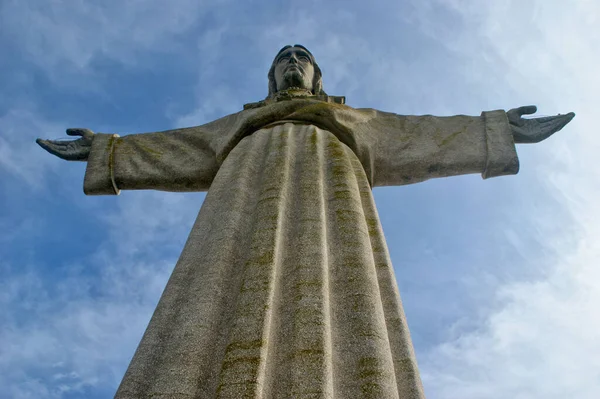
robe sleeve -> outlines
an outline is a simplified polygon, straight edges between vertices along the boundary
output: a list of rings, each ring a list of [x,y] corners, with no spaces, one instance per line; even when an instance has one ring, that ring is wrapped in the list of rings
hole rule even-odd
[[[214,150],[211,145],[211,135],[198,127],[151,133],[135,134],[120,137],[115,134],[98,133],[94,136],[84,179],[84,193],[88,195],[116,195],[123,189],[153,189],[165,191],[204,191],[208,189],[219,167]]]
[[[503,110],[484,112],[478,117],[461,115],[448,117],[422,116],[405,116],[389,113],[378,112],[377,116],[370,121],[375,140],[373,151],[373,186],[380,186],[411,184],[432,178],[474,173],[480,173],[484,179],[492,177],[518,173],[519,164],[514,142],[506,114]]]

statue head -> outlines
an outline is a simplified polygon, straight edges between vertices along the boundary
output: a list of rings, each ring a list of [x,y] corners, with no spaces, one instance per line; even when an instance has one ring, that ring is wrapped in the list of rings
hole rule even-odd
[[[304,46],[297,44],[293,46],[288,45],[282,48],[276,56],[268,73],[269,87],[268,97],[274,96],[276,92],[293,87],[303,88],[309,90],[316,95],[326,95],[322,88],[322,73],[313,56]]]

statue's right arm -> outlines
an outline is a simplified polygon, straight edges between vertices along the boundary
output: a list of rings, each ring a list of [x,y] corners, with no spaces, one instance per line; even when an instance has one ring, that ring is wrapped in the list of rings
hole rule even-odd
[[[67,141],[36,140],[38,144],[47,151],[63,159],[87,161],[87,165],[84,183],[84,192],[89,195],[116,195],[123,189],[154,189],[166,191],[204,191],[208,189],[218,169],[215,153],[211,145],[211,135],[199,127],[194,127],[160,132],[127,135],[122,137],[115,134],[94,133],[87,129],[68,129],[66,134],[82,136],[79,140]]]
[[[479,173],[484,178],[515,174],[519,171],[519,162],[508,118],[503,110],[484,112],[479,116],[457,115],[453,116],[413,115],[401,115],[377,111],[366,125],[376,138],[373,148],[374,186],[411,184],[433,178]]]

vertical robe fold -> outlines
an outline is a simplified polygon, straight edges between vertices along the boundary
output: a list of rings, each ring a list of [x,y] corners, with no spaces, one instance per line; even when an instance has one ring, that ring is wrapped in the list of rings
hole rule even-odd
[[[153,188],[174,191],[209,190],[179,260],[115,397],[122,398],[381,398],[415,399],[424,397],[412,344],[384,237],[371,192],[373,185],[409,184],[435,177],[478,172],[487,177],[518,172],[518,162],[505,113],[497,110],[474,117],[404,116],[306,100],[296,100],[238,113],[199,127],[121,137],[99,133],[94,139],[83,188],[88,194],[114,194],[114,184],[120,189]]]

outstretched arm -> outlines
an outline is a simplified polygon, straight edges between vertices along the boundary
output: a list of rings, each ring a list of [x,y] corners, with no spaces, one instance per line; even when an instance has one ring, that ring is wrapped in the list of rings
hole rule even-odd
[[[82,136],[82,138],[72,141],[37,140],[38,144],[49,152],[63,159],[88,161],[84,183],[84,192],[89,195],[112,194],[119,194],[121,189],[154,189],[166,191],[203,191],[208,189],[218,169],[215,153],[211,145],[212,141],[211,135],[200,127],[194,127],[160,132],[128,135],[123,137],[113,134],[95,134],[88,129],[68,129],[66,134]]]
[[[574,117],[573,113],[551,117],[528,119],[520,118],[523,114],[535,112],[535,107],[529,106],[511,110],[507,113],[503,110],[484,112],[478,117],[461,115],[448,117],[422,116],[404,116],[395,114],[378,112],[376,118],[372,119],[369,124],[377,138],[374,154],[374,186],[411,184],[432,178],[474,173],[481,173],[484,178],[518,173],[519,166],[515,143],[534,142],[541,141],[560,129]]]

